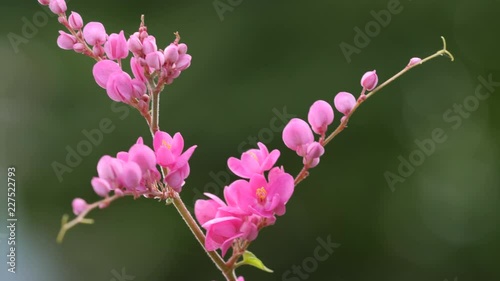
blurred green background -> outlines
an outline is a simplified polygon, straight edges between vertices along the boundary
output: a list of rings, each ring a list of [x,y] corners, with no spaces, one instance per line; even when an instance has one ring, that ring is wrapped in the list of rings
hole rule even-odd
[[[161,128],[172,133],[181,131],[188,145],[199,145],[191,161],[192,173],[181,195],[189,206],[203,190],[222,194],[211,174],[225,173],[227,157],[240,155],[239,144],[254,136],[283,152],[279,164],[295,175],[301,168],[301,160],[282,144],[280,131],[267,134],[276,109],[306,119],[309,106],[318,98],[331,102],[338,91],[360,92],[359,79],[364,72],[375,68],[382,81],[403,68],[412,56],[426,57],[441,48],[440,35],[444,35],[457,61],[439,58],[407,74],[364,104],[351,121],[349,127],[330,145],[319,166],[296,191],[285,214],[274,227],[264,229],[250,249],[275,271],[272,275],[249,267],[237,271],[248,280],[421,281],[451,281],[500,280],[499,128],[499,87],[491,88],[492,94],[461,116],[452,112],[453,123],[442,118],[454,105],[472,101],[480,76],[500,82],[499,23],[500,0],[401,1],[402,12],[392,15],[391,22],[370,38],[370,42],[347,60],[339,46],[343,42],[354,46],[355,26],[363,30],[374,18],[370,11],[386,10],[389,0],[341,1],[218,1],[236,6],[219,16],[212,1],[167,1],[71,0],[68,9],[80,12],[85,21],[103,21],[109,34],[123,29],[128,35],[137,30],[140,14],[145,14],[150,33],[157,37],[159,48],[173,41],[173,31],[179,31],[193,58],[192,66],[162,94]],[[123,270],[135,280],[223,280],[173,208],[153,200],[124,198],[107,209],[91,213],[95,225],[80,225],[68,233],[62,246],[54,243],[62,214],[71,213],[71,200],[75,197],[98,200],[90,185],[99,157],[127,149],[142,135],[148,144],[152,141],[141,115],[120,105],[112,110],[112,102],[91,77],[92,60],[56,46],[57,31],[62,28],[53,17],[28,36],[23,36],[23,17],[30,21],[44,9],[34,1],[2,1],[0,52],[0,108],[2,136],[0,177],[5,184],[9,165],[17,168],[17,275],[7,273],[6,206],[1,203],[0,220],[1,280],[132,280],[115,278]],[[66,145],[74,149],[85,138],[81,131],[96,129],[103,118],[109,118],[116,128],[60,181],[51,166],[54,161],[65,163]],[[435,128],[442,128],[448,138],[403,181],[395,183],[392,190],[383,174],[387,172],[398,174],[399,156],[405,159],[418,148],[414,141],[430,138]],[[312,256],[320,237],[342,245],[307,275],[285,274]],[[8,34],[24,37],[23,42],[13,47]],[[6,188],[1,188],[0,202],[6,202]],[[342,116],[337,112],[335,126]]]

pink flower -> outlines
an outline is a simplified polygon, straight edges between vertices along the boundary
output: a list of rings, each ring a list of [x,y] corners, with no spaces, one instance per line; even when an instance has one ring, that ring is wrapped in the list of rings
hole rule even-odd
[[[67,8],[67,6],[65,0],[51,0],[49,4],[49,9],[55,14],[62,14],[66,12]],[[38,1],[41,3],[43,2]]]
[[[294,179],[290,174],[286,173],[281,169],[277,167],[269,171],[268,180],[262,175],[254,174],[249,181],[243,180],[237,180],[224,189],[224,193],[226,200],[230,206],[236,205],[238,208],[247,213],[252,213],[264,217],[272,217],[276,215],[280,216],[284,214],[286,210],[285,206],[292,195],[294,190]]]
[[[85,25],[85,26],[83,30],[83,35],[86,42],[90,45],[98,45],[102,44],[106,42],[107,36],[104,26],[99,22],[90,22]]]
[[[119,71],[120,72],[115,72],[110,75],[106,85],[107,94],[113,101],[128,103],[135,95],[135,90],[133,86],[131,77],[125,72]]]
[[[146,62],[150,68],[152,68],[159,71],[165,62],[165,58],[163,53],[159,51],[154,51],[156,52],[152,52],[146,55]]]
[[[51,0],[38,0],[38,2],[42,5],[46,6],[49,5],[50,1]]]
[[[114,33],[110,35],[109,36],[107,41],[104,46],[104,49],[109,59],[116,60],[123,59],[127,57],[128,55],[128,51],[127,42],[123,31],[122,31],[118,34]]]
[[[139,33],[137,32],[131,36],[127,42],[127,46],[130,51],[135,54],[139,54],[140,51],[142,51],[143,47],[139,37]]]
[[[134,77],[143,82],[146,82],[147,80],[144,73],[144,69],[141,64],[140,61],[140,59],[133,57],[132,59],[131,57],[130,63],[132,72],[134,75]]]
[[[204,194],[212,199],[206,200],[198,200],[195,204],[195,215],[198,221],[207,231],[205,243],[205,248],[210,251],[221,249],[224,256],[234,240],[239,238],[251,241],[257,237],[258,233],[257,223],[259,222],[260,218],[253,215],[245,216],[240,212],[233,213],[226,210],[229,208],[221,199],[214,195],[207,193]]]
[[[188,162],[197,146],[192,146],[183,153],[181,152],[184,148],[184,141],[182,136],[180,133],[176,133],[173,138],[168,133],[161,131],[156,131],[153,141],[153,146],[156,153],[156,160],[159,165],[167,169],[168,173],[165,179],[166,183],[174,189],[175,191],[180,192],[185,179],[188,177],[190,171]]]
[[[333,109],[330,104],[322,100],[318,100],[311,106],[308,115],[308,120],[314,132],[320,135],[324,135],[326,133],[328,126],[332,123],[334,118],[334,114]]]
[[[156,159],[155,152],[151,148],[147,146],[142,143],[142,138],[139,138],[136,144],[131,147],[128,153],[128,161],[132,161],[138,164],[143,174],[147,174],[149,172],[154,171],[158,172],[156,168]]]
[[[242,276],[241,276],[237,278],[237,281],[244,281],[244,277]]]
[[[320,158],[324,153],[324,148],[321,144],[317,142],[310,143],[307,149],[307,152],[303,160],[303,164],[308,166],[309,168],[313,168],[317,166],[319,164]]]
[[[92,185],[94,190],[96,194],[102,197],[107,197],[109,193],[111,190],[110,184],[106,180],[96,177],[94,177],[91,181],[91,185]]]
[[[182,71],[186,69],[190,66],[192,57],[190,56],[192,55],[184,54],[183,55],[179,55],[179,57],[176,63],[176,69]]]
[[[68,19],[68,23],[71,28],[75,30],[80,30],[83,26],[83,19],[82,19],[81,15],[75,12],[71,12],[71,13]]]
[[[116,62],[109,60],[101,60],[94,65],[93,70],[93,75],[96,82],[99,86],[105,89],[108,81],[111,74],[122,71],[120,67]]]
[[[152,52],[158,51],[157,50],[156,39],[155,37],[150,35],[143,40],[142,45],[142,49],[144,54],[146,55]]]
[[[179,55],[186,54],[188,49],[187,45],[183,43],[181,43],[177,45],[177,47]]]
[[[370,91],[374,89],[377,86],[378,82],[378,77],[375,70],[367,72],[362,76],[361,83],[362,87],[368,91]]]
[[[73,47],[76,42],[77,42],[75,37],[74,36],[63,31],[59,31],[60,34],[57,39],[57,44],[61,49],[68,50],[73,50]]]
[[[351,111],[354,107],[356,104],[356,100],[353,95],[347,92],[340,92],[335,96],[334,101],[334,103],[337,110],[345,115],[349,115]]]
[[[178,62],[177,61],[179,57],[179,53],[178,46],[175,44],[173,43],[171,44],[165,48],[164,53],[165,61],[168,63],[172,64],[176,62]],[[187,47],[186,45],[186,49],[187,51]]]
[[[80,214],[88,208],[88,205],[85,200],[84,200],[80,198],[75,198],[72,202],[72,206],[73,212],[75,215],[79,215]]]
[[[113,182],[117,180],[121,175],[123,170],[123,165],[121,160],[112,157],[107,155],[106,155],[102,157],[101,157],[97,165],[97,170],[99,178],[106,180],[109,182]],[[116,186],[112,186],[113,190]]]
[[[285,127],[283,131],[282,137],[284,142],[286,146],[292,150],[296,151],[299,156],[305,156],[306,152],[307,146],[314,141],[314,137],[310,127],[306,122],[301,119],[297,118],[292,118],[289,122]]]
[[[83,53],[85,50],[85,45],[81,43],[75,43],[73,46],[73,50],[78,53]]]
[[[230,170],[235,174],[242,178],[250,179],[254,174],[263,174],[264,172],[269,170],[273,167],[280,155],[279,150],[273,150],[270,154],[267,148],[263,143],[258,142],[259,149],[252,149],[242,154],[241,159],[239,159],[232,157],[228,159],[227,164]]]
[[[407,66],[408,67],[410,67],[414,65],[419,64],[422,60],[423,59],[416,57],[412,57],[414,58],[411,58]]]

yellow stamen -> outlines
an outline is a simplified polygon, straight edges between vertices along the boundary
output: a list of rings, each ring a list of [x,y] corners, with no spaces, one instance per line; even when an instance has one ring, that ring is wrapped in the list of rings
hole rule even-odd
[[[171,143],[170,145],[166,140],[162,140],[162,146],[164,146],[168,148],[170,151],[171,147]]]
[[[258,202],[262,202],[266,199],[267,195],[267,192],[265,188],[263,187],[256,189],[256,193],[257,199],[260,201]]]

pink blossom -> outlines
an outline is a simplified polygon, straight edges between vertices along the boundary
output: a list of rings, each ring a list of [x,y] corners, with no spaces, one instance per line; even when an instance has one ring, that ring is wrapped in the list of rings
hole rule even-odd
[[[79,198],[75,198],[72,202],[72,206],[73,212],[75,215],[79,215],[80,214],[88,208],[88,205],[84,199]]]
[[[184,54],[182,55],[180,55],[176,63],[176,69],[182,71],[186,69],[190,66],[192,57],[190,56],[192,55]]]
[[[283,131],[282,137],[284,142],[286,146],[292,150],[296,151],[299,156],[305,156],[306,150],[308,145],[314,141],[314,137],[310,127],[306,122],[301,119],[297,118],[292,118],[289,122],[285,127]]]
[[[185,43],[181,43],[177,45],[177,47],[179,55],[186,54],[188,49],[187,45]]]
[[[133,86],[131,77],[125,72],[119,71],[120,72],[115,72],[110,75],[106,85],[107,94],[113,101],[128,103],[135,95],[135,90]]]
[[[38,0],[38,2],[42,5],[46,6],[50,4],[50,0]]]
[[[179,50],[177,45],[173,43],[171,44],[165,48],[164,53],[165,61],[168,63],[172,63],[170,64],[177,62],[177,61],[179,57]],[[186,49],[187,51],[187,47],[186,45]]]
[[[320,135],[324,135],[326,132],[329,125],[333,122],[334,118],[334,114],[332,106],[327,102],[322,100],[318,100],[311,106],[308,115],[308,120],[314,132]]]
[[[147,80],[144,73],[144,69],[141,64],[139,58],[133,57],[132,59],[131,57],[130,63],[132,72],[134,75],[134,77],[143,82],[146,82]]]
[[[49,9],[55,14],[62,14],[66,12],[67,8],[67,6],[65,0],[51,0],[49,4]],[[40,0],[39,2],[41,3]]]
[[[163,53],[159,51],[154,51],[156,52],[152,52],[146,55],[146,62],[150,68],[157,70],[160,70],[163,65],[165,62],[165,58]]]
[[[166,183],[174,189],[175,191],[180,192],[185,179],[188,177],[190,171],[188,162],[197,146],[192,146],[183,153],[182,152],[184,148],[184,139],[180,133],[176,133],[173,138],[168,133],[161,131],[156,131],[153,141],[153,146],[156,153],[156,160],[159,165],[167,169],[168,173],[165,179]]]
[[[241,276],[237,278],[237,281],[244,281],[244,277],[242,276]]]
[[[147,91],[147,87],[145,83],[136,78],[135,78],[131,80],[134,92],[133,97],[137,98],[141,98],[145,95]]]
[[[158,50],[156,43],[156,38],[153,36],[150,35],[144,39],[142,43],[142,49],[144,54],[146,55],[152,52],[154,52]]]
[[[130,161],[128,161],[123,164],[123,168],[122,173],[120,176],[120,181],[126,189],[133,190],[140,185],[142,178],[143,174],[141,170],[141,168],[137,163]]]
[[[104,49],[109,59],[116,60],[127,58],[128,54],[127,42],[123,31],[122,31],[118,34],[114,33],[110,35],[109,36],[104,46]]]
[[[145,174],[149,171],[157,171],[156,166],[156,159],[155,152],[151,148],[147,146],[142,143],[142,138],[139,138],[136,144],[131,147],[128,154],[128,161],[132,161],[138,164],[143,174]]]
[[[85,25],[85,26],[83,30],[83,35],[85,40],[88,44],[93,46],[102,44],[106,42],[107,36],[105,29],[102,23],[98,22],[90,22]]]
[[[105,180],[101,178],[95,177],[91,180],[91,185],[92,185],[94,190],[96,194],[102,197],[104,197],[108,196],[108,195],[111,190],[110,184]]]
[[[416,57],[412,57],[414,58],[411,58],[407,66],[408,67],[410,67],[414,65],[419,64],[422,60],[423,59]]]
[[[143,48],[142,43],[140,40],[138,31],[131,36],[130,37],[127,42],[127,46],[130,51],[135,54],[139,54],[139,52],[141,52]]]
[[[345,115],[349,115],[351,111],[354,107],[356,105],[356,101],[355,97],[351,94],[347,92],[340,92],[335,96],[334,101],[334,103],[337,110]]]
[[[362,76],[361,81],[361,83],[362,87],[368,91],[370,91],[374,89],[377,86],[378,82],[378,77],[375,70],[367,72]]]
[[[74,36],[63,31],[59,31],[60,34],[57,39],[57,44],[61,49],[68,50],[73,50],[73,47],[76,42],[77,42],[75,37]]]
[[[309,168],[313,168],[317,166],[319,162],[320,157],[324,154],[324,148],[321,144],[317,142],[312,142],[307,148],[307,152],[303,160],[303,164],[308,166]]]
[[[85,50],[85,45],[81,43],[75,43],[73,46],[73,50],[78,53],[83,53]]]
[[[75,30],[80,30],[83,26],[83,20],[80,14],[76,12],[71,12],[70,16],[68,18],[68,23],[70,27],[71,28]]]
[[[229,158],[227,162],[228,167],[232,172],[240,177],[249,179],[255,174],[263,174],[264,172],[269,170],[273,167],[280,155],[279,150],[273,150],[270,154],[267,148],[263,143],[258,142],[259,149],[251,149],[241,155],[241,160],[234,157]]]
[[[292,195],[294,190],[294,179],[290,174],[286,173],[281,169],[277,167],[269,171],[268,180],[262,175],[256,174],[251,177],[249,181],[243,180],[237,180],[224,189],[224,194],[226,199],[230,205],[235,204],[238,208],[247,213],[252,213],[264,217],[272,217],[276,215],[280,216],[284,214],[286,210],[285,206]]]
[[[122,71],[120,67],[116,62],[109,60],[101,60],[94,65],[93,70],[93,74],[94,78],[98,85],[105,89],[108,81],[111,74]]]

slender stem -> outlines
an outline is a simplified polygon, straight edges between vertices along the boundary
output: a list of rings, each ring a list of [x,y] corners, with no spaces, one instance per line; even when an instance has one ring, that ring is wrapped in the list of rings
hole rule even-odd
[[[159,93],[155,91],[153,91],[152,96],[152,105],[153,111],[152,115],[151,130],[153,136],[159,129],[159,104],[160,100]]]
[[[406,67],[367,94],[365,99],[359,99],[353,108],[348,115],[346,115],[343,121],[324,141],[323,146],[325,146],[336,136],[343,131],[347,124],[350,118],[360,105],[366,100],[385,87],[391,83],[410,70],[428,61],[440,56],[447,55],[453,62],[454,58],[453,56],[446,48],[446,42],[444,38],[445,37],[441,37],[443,41],[443,48],[434,54],[423,59],[417,64],[412,65]]]
[[[204,234],[190,213],[181,199],[178,193],[175,193],[173,200],[173,204],[199,243],[205,249],[205,236]],[[228,267],[220,255],[215,251],[207,251],[205,250],[208,256],[209,256],[228,281],[235,281],[236,277],[233,272],[232,267]]]
[[[173,191],[173,204],[186,224],[202,247],[207,254],[228,281],[237,281],[232,267],[228,267],[222,257],[215,251],[207,251],[205,247],[205,236],[204,234],[180,197],[179,193]],[[150,130],[153,137],[159,129],[159,118],[160,114],[159,103],[159,94],[161,90],[161,80],[160,80],[154,91],[149,83],[148,87],[152,97],[152,120],[150,124]],[[165,168],[161,168],[162,177],[165,178],[167,172]]]
[[[64,214],[62,221],[60,230],[56,239],[58,243],[62,243],[66,232],[73,227],[81,223],[92,224],[93,220],[85,218],[88,213],[102,204],[108,204],[120,197],[115,194],[111,197],[107,197],[101,200],[88,205],[87,208],[76,217],[68,223],[68,216]]]

